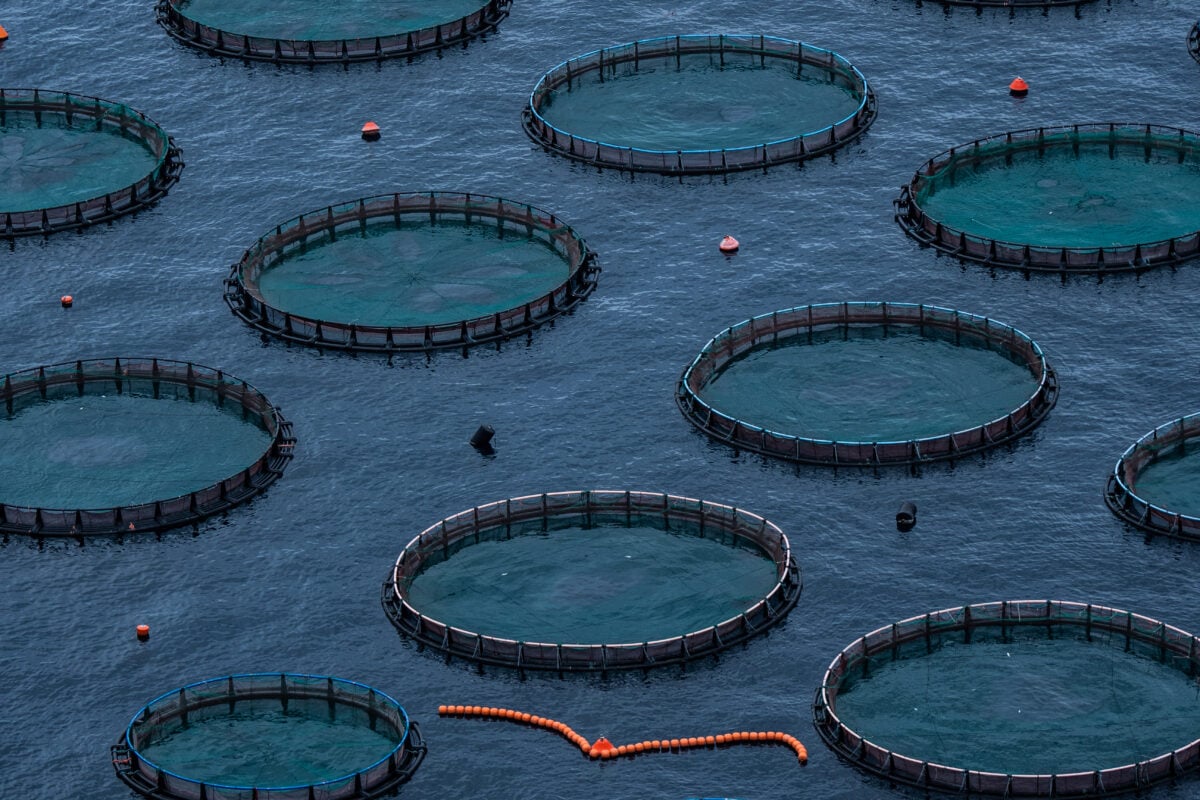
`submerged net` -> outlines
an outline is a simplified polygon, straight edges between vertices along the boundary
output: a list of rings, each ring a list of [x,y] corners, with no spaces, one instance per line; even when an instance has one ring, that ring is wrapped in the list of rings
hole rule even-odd
[[[926,788],[1004,796],[1093,796],[1138,789],[1193,768],[1200,762],[1200,740],[1195,740],[1200,707],[1194,684],[1200,658],[1195,637],[1157,621],[1116,609],[1059,601],[1006,601],[938,611],[877,630],[851,644],[830,665],[814,705],[818,732],[837,753],[861,768],[896,781]]]
[[[138,112],[125,106],[91,97],[34,89],[0,89],[0,218],[5,236],[49,233],[105,221],[137,209],[160,198],[177,179],[183,166],[178,148],[161,128]]]
[[[577,234],[550,213],[493,197],[448,193],[382,195],[324,209],[285,222],[252,246],[232,268],[225,300],[240,318],[264,332],[291,341],[331,348],[385,352],[468,346],[525,333],[572,308],[594,290],[599,271],[595,256]]]
[[[679,36],[639,41],[589,53],[555,67],[535,85],[523,118],[527,133],[550,150],[599,165],[672,174],[723,172],[803,159],[826,152],[858,136],[874,119],[874,97],[861,73],[838,54],[794,41],[762,36]]]
[[[1196,61],[1200,62],[1200,21],[1190,29],[1187,39],[1187,45],[1189,52]]]
[[[897,200],[897,219],[905,230],[923,243],[965,259],[994,265],[1028,269],[1085,271],[1139,269],[1163,263],[1177,263],[1200,253],[1200,137],[1184,130],[1148,125],[1099,124],[1017,131],[959,146],[929,161],[916,174]]]
[[[1200,540],[1200,453],[1197,449],[1197,442],[1200,438],[1200,414],[1194,414],[1162,425],[1139,439],[1122,454],[1108,480],[1105,496],[1110,509],[1125,521],[1147,531]]]
[[[113,763],[120,778],[135,791],[155,797],[223,799],[258,797],[280,800],[322,798],[372,798],[391,793],[415,771],[425,752],[415,725],[395,700],[369,686],[326,676],[271,673],[229,676],[192,684],[159,697],[134,716],[121,740],[113,747]]]
[[[474,661],[522,668],[572,671],[640,668],[701,658],[743,640],[783,618],[799,598],[800,577],[785,536],[776,526],[749,512],[702,501],[650,493],[593,491],[560,493],[516,498],[472,509],[432,526],[406,545],[384,589],[383,604],[396,629],[435,649]]]
[[[802,462],[836,465],[906,463],[953,457],[989,447],[1028,432],[1049,412],[1057,397],[1057,382],[1039,347],[1021,332],[986,318],[935,307],[888,303],[846,303],[799,307],[757,317],[736,325],[713,338],[684,372],[677,387],[676,401],[688,419],[710,435],[734,446]]]
[[[76,361],[5,375],[1,384],[5,416],[1,419],[6,445],[0,453],[0,531],[45,536],[154,531],[191,523],[225,510],[261,492],[281,474],[292,453],[291,426],[262,395],[243,381],[198,365],[160,360],[115,360]]]
[[[465,42],[493,28],[507,15],[512,0],[443,0],[433,3],[410,0],[370,0],[352,3],[330,3],[319,0],[282,0],[266,6],[234,0],[159,0],[156,9],[159,22],[173,36],[184,43],[218,55],[229,55],[251,60],[306,63],[363,61],[408,56]]]

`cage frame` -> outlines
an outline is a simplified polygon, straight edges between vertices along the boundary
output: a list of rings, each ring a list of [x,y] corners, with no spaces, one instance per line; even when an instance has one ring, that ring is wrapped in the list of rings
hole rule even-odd
[[[194,398],[197,390],[213,394],[219,406],[231,401],[241,405],[243,416],[252,415],[271,437],[269,446],[252,464],[222,480],[175,497],[99,509],[34,507],[0,502],[0,533],[38,537],[119,536],[163,531],[197,523],[246,502],[262,493],[280,477],[293,455],[295,440],[291,423],[284,418],[280,409],[253,386],[220,370],[189,362],[152,358],[116,358],[80,360],[36,367],[4,375],[0,380],[0,400],[10,415],[17,399],[36,394],[46,400],[49,392],[75,391],[82,397],[91,386],[106,386],[118,394],[124,392],[126,381],[149,381],[156,400],[161,383],[188,387],[189,396]]]
[[[184,167],[181,150],[163,128],[141,112],[120,103],[86,95],[38,88],[0,88],[0,128],[5,126],[8,113],[32,113],[36,126],[41,127],[44,116],[65,119],[69,127],[78,119],[91,120],[97,131],[117,129],[122,137],[139,142],[157,159],[154,168],[146,175],[128,186],[75,202],[22,211],[0,210],[0,238],[12,240],[18,237],[36,235],[47,236],[55,232],[78,229],[110,221],[145,208],[161,199],[178,180]]]
[[[602,673],[684,664],[712,656],[745,641],[781,622],[797,603],[802,589],[802,577],[785,534],[777,525],[744,509],[704,500],[660,493],[623,490],[585,490],[547,493],[510,498],[466,510],[431,525],[407,543],[382,586],[381,603],[388,618],[400,635],[451,659],[457,657],[473,664],[558,673]],[[737,615],[703,629],[663,639],[621,643],[577,643],[525,641],[494,636],[457,627],[424,614],[408,602],[403,584],[420,573],[428,547],[447,553],[450,547],[473,537],[477,544],[479,531],[504,526],[510,536],[512,524],[561,517],[579,518],[585,525],[600,514],[630,517],[635,514],[699,524],[702,536],[707,526],[753,546],[776,564],[776,582],[765,596]]]
[[[1200,763],[1200,738],[1172,751],[1130,764],[1086,772],[1034,774],[988,772],[941,764],[894,752],[869,740],[845,725],[836,714],[836,697],[846,675],[881,653],[893,652],[904,644],[925,642],[930,651],[933,637],[960,632],[969,643],[972,631],[980,627],[999,628],[1002,633],[1021,626],[1050,629],[1056,625],[1082,631],[1089,642],[1094,630],[1125,639],[1125,649],[1185,662],[1193,674],[1200,669],[1200,638],[1154,619],[1123,610],[1087,603],[1042,599],[979,603],[934,611],[879,628],[853,641],[832,660],[813,698],[814,723],[821,738],[840,759],[879,778],[925,790],[971,796],[1026,797],[1095,797],[1138,791],[1193,771]]]
[[[420,191],[371,196],[311,211],[282,223],[253,243],[231,267],[225,282],[224,301],[239,319],[262,333],[290,343],[345,351],[387,353],[445,350],[498,342],[528,333],[571,311],[595,290],[601,270],[597,255],[576,232],[553,214],[530,205],[488,195],[441,191]],[[347,231],[364,231],[370,223],[391,220],[397,225],[409,218],[424,218],[432,225],[440,219],[462,220],[467,224],[492,219],[499,229],[538,238],[555,249],[570,267],[567,280],[535,299],[489,315],[442,323],[423,325],[368,325],[321,319],[293,313],[265,301],[253,277],[290,253],[289,248],[305,245],[311,237],[335,237]]]
[[[847,301],[794,307],[760,315],[731,326],[710,339],[682,373],[676,385],[675,402],[688,421],[715,440],[739,449],[800,463],[824,466],[878,467],[888,465],[910,465],[957,458],[980,452],[1016,439],[1034,429],[1055,405],[1058,395],[1058,378],[1038,344],[1019,330],[989,318],[932,305],[889,302]],[[914,439],[894,441],[847,441],[813,438],[778,432],[721,412],[699,396],[703,386],[714,373],[750,349],[826,329],[851,327],[913,327],[923,333],[926,327],[954,333],[956,345],[964,336],[1001,347],[1022,359],[1037,381],[1037,387],[1022,405],[1005,415],[967,429]]]
[[[1193,413],[1163,424],[1142,436],[1124,451],[1107,478],[1104,497],[1107,506],[1121,520],[1144,531],[1194,541],[1200,541],[1200,517],[1181,513],[1155,504],[1137,494],[1134,488],[1137,476],[1144,467],[1156,461],[1162,451],[1184,446],[1190,440],[1200,437],[1200,413]]]
[[[154,800],[243,800],[251,797],[260,800],[339,800],[343,799],[368,800],[394,794],[397,788],[411,778],[427,752],[416,722],[411,720],[406,710],[392,697],[365,684],[331,676],[294,673],[240,673],[195,682],[158,696],[135,714],[110,750],[111,761],[118,778],[133,791]],[[380,718],[402,737],[389,753],[371,764],[338,777],[311,783],[274,787],[230,785],[189,778],[164,768],[141,754],[135,734],[140,726],[179,719],[186,723],[189,711],[228,703],[231,711],[238,701],[279,700],[285,709],[290,699],[327,701],[331,707],[340,703],[367,713],[372,725]],[[224,687],[224,693],[194,698],[190,706],[188,693],[216,686]]]
[[[278,64],[344,64],[414,57],[424,53],[441,51],[452,46],[462,46],[495,30],[509,13],[512,0],[488,0],[477,10],[461,18],[432,26],[380,36],[333,39],[287,39],[251,36],[205,25],[189,17],[178,8],[182,0],[157,0],[155,7],[156,22],[173,38],[183,44],[214,56],[239,58],[249,62],[268,62]]]
[[[862,137],[878,114],[874,90],[859,70],[838,53],[794,40],[758,34],[694,34],[666,36],[639,40],[589,52],[559,64],[543,74],[531,92],[522,114],[522,125],[528,136],[546,151],[601,168],[677,176],[730,173],[801,161],[830,153]],[[849,81],[861,99],[855,112],[822,128],[773,141],[731,148],[659,150],[615,144],[570,133],[551,124],[538,111],[547,96],[560,86],[570,86],[577,76],[596,71],[602,78],[607,69],[614,74],[618,64],[633,63],[636,69],[641,59],[700,54],[717,54],[722,61],[727,53],[754,55],[765,63],[766,58],[790,60],[801,70],[806,65],[818,67]]]
[[[1109,246],[1054,246],[1001,240],[964,231],[939,221],[922,209],[916,201],[920,183],[936,174],[970,149],[972,157],[983,147],[1000,143],[1018,150],[1035,150],[1040,154],[1060,143],[1068,145],[1078,152],[1081,134],[1108,132],[1110,153],[1119,145],[1143,147],[1148,158],[1155,146],[1163,146],[1168,137],[1177,137],[1181,153],[1190,137],[1193,147],[1200,144],[1200,134],[1180,128],[1146,123],[1100,122],[1021,129],[980,138],[952,148],[928,160],[901,189],[898,197],[893,200],[894,220],[905,233],[924,247],[931,247],[940,253],[967,262],[1022,271],[1067,274],[1137,273],[1160,266],[1175,266],[1200,256],[1200,229],[1164,240]],[[1001,157],[989,154],[981,157],[981,161]]]

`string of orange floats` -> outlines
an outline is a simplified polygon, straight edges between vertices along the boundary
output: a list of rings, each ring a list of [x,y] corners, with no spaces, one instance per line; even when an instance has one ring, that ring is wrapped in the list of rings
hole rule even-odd
[[[805,746],[793,736],[779,732],[735,732],[699,737],[659,739],[617,746],[602,736],[594,742],[590,742],[564,723],[551,719],[511,709],[479,706],[439,705],[438,716],[473,717],[505,720],[550,730],[564,737],[592,759],[606,759],[660,752],[679,752],[686,749],[712,748],[740,744],[777,743],[788,746],[796,753],[799,763],[806,764],[809,757]]]

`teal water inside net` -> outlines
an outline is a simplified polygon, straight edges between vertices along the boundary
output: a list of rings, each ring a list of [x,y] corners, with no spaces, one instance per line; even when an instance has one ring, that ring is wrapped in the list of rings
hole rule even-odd
[[[654,527],[634,525],[630,527],[574,527],[546,533],[531,532],[506,540],[488,539],[466,547],[419,573],[408,587],[408,602],[420,612],[445,623],[494,637],[543,642],[588,644],[640,642],[668,638],[707,628],[745,611],[768,594],[776,583],[775,564],[760,551]],[[503,536],[503,528],[483,536]]]
[[[913,440],[972,428],[1006,415],[1027,401],[1038,386],[1029,369],[1004,351],[963,344],[934,335],[921,335],[916,329],[891,327],[885,337],[882,326],[831,330],[790,337],[776,346],[761,345],[738,357],[713,374],[698,393],[705,402],[726,415],[782,434],[811,439],[872,442]]]
[[[231,713],[226,703],[189,713],[188,725],[167,724],[154,731],[138,748],[141,754],[159,767],[194,781],[248,787],[279,787],[311,784],[344,776],[369,767],[388,755],[401,740],[401,736],[384,722],[377,722],[373,731],[365,713],[349,707],[324,701],[291,699],[285,712],[278,700],[239,700]]]
[[[173,498],[215,484],[250,466],[269,449],[273,437],[249,419],[242,420],[240,404],[228,402],[223,410],[213,403],[172,398],[157,399],[116,393],[107,396],[89,394],[27,404],[0,418],[0,502],[24,507],[97,509],[117,507]]]
[[[968,160],[969,148],[963,148],[958,164],[941,170],[938,176],[924,182],[914,199],[930,217],[948,226],[987,239],[1049,247],[1087,248],[1152,243],[1200,231],[1200,152],[1194,146],[1183,152],[1159,146],[1148,159],[1142,145],[1121,144],[1114,148],[1112,158],[1106,138],[1102,141],[1084,140],[1077,155],[1060,141],[1041,156],[1034,150],[1012,151],[1012,165],[1006,165],[1003,150],[985,148],[988,157],[974,167]]]
[[[840,78],[833,80],[831,71],[806,64],[797,78],[795,62],[769,57],[764,64],[727,61],[724,68],[708,54],[683,55],[677,69],[675,59],[642,59],[636,70],[631,63],[619,65],[616,77],[607,73],[602,83],[594,70],[550,93],[537,110],[554,127],[573,135],[615,145],[652,150],[713,150],[752,146],[817,132],[855,113],[862,98]]]
[[[1184,672],[1147,656],[1123,651],[1124,638],[1108,643],[1071,637],[1051,639],[1041,638],[971,643],[948,641],[929,655],[922,654],[892,662],[887,655],[877,658],[866,680],[858,673],[837,696],[836,713],[848,727],[881,747],[913,758],[966,769],[1006,773],[1063,773],[1110,768],[1157,756],[1188,744],[1200,736],[1200,686]]]
[[[1175,448],[1158,456],[1156,460],[1143,467],[1137,476],[1134,491],[1141,498],[1159,507],[1189,516],[1200,517],[1200,447],[1194,441]]]
[[[185,16],[209,27],[241,35],[283,40],[320,41],[393,36],[436,26],[466,17],[486,5],[486,0],[436,0],[430,3],[419,0],[357,0],[353,2],[330,3],[325,0],[277,0],[271,3],[247,2],[243,0],[183,0],[176,7]]]
[[[7,110],[0,128],[0,213],[36,210],[81,202],[127,188],[150,175],[157,165],[157,158],[143,142],[106,127],[97,132],[94,121],[77,116],[72,127],[64,119],[44,112],[42,126],[37,126],[33,112]]]
[[[568,281],[571,263],[546,241],[507,229],[502,237],[494,225],[448,221],[431,224],[426,221],[369,226],[364,233],[340,233],[335,242],[325,238],[293,252],[265,268],[256,278],[263,300],[274,307],[299,316],[326,321],[392,327],[419,326],[459,322],[519,307],[549,293]]]

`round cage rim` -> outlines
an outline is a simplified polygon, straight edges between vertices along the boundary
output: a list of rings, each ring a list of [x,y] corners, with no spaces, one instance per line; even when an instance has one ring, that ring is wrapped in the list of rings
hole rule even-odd
[[[957,631],[968,631],[981,626],[1002,627],[1068,625],[1101,630],[1126,637],[1127,648],[1132,641],[1180,656],[1200,667],[1200,638],[1157,620],[1117,608],[1063,600],[1041,599],[994,601],[942,609],[904,619],[865,634],[841,650],[830,663],[813,698],[814,725],[822,739],[839,758],[878,777],[907,785],[940,792],[1009,797],[1044,797],[1103,796],[1122,793],[1163,782],[1200,766],[1200,738],[1174,750],[1133,763],[1091,771],[1067,773],[1004,773],[975,770],[932,762],[897,753],[866,739],[841,722],[836,713],[836,697],[843,676],[855,665],[874,655],[933,634]]]
[[[276,225],[273,232],[260,236],[231,267],[225,282],[224,300],[236,316],[259,332],[293,343],[345,351],[390,353],[462,348],[501,341],[529,332],[573,310],[595,290],[601,270],[597,255],[575,229],[550,212],[534,206],[492,195],[439,190],[426,190],[374,195],[311,210]],[[495,313],[444,323],[421,325],[370,325],[316,318],[287,311],[266,301],[245,272],[293,242],[282,234],[294,222],[301,239],[348,225],[365,227],[371,220],[400,219],[402,215],[453,215],[467,220],[486,218],[510,221],[550,237],[549,244],[561,237],[579,254],[560,252],[570,267],[566,279],[535,299]],[[495,208],[472,205],[476,203],[494,204]],[[313,225],[305,220],[322,215]],[[377,204],[369,213],[367,204]]]
[[[453,45],[464,45],[496,29],[509,13],[512,0],[483,0],[483,4],[471,14],[432,26],[382,35],[337,39],[287,39],[252,36],[211,27],[189,17],[177,8],[181,0],[157,0],[155,7],[157,21],[171,37],[183,44],[216,56],[240,58],[247,61],[300,64],[364,62],[415,56],[424,53],[442,50]]]
[[[1109,246],[1054,246],[995,239],[949,226],[927,214],[916,202],[916,186],[919,181],[935,174],[959,152],[969,148],[998,143],[1037,142],[1039,147],[1057,146],[1057,142],[1043,143],[1045,137],[1107,131],[1116,140],[1134,145],[1134,133],[1145,143],[1154,135],[1175,135],[1181,142],[1189,138],[1200,140],[1200,132],[1167,125],[1133,122],[1092,122],[1018,129],[979,138],[950,148],[927,160],[901,188],[899,196],[893,200],[894,219],[904,232],[924,247],[932,247],[940,253],[985,266],[1041,272],[1088,274],[1139,272],[1162,265],[1176,265],[1200,256],[1200,228],[1168,239]],[[1157,147],[1168,143],[1164,139],[1154,143]],[[1200,47],[1199,31],[1196,45]]]
[[[19,236],[46,235],[65,230],[72,230],[110,221],[153,204],[163,197],[178,180],[183,169],[182,150],[160,125],[144,113],[125,104],[94,96],[37,87],[0,87],[0,113],[32,113],[40,120],[41,115],[53,114],[70,120],[79,116],[91,116],[103,122],[112,113],[123,130],[128,131],[128,124],[137,124],[140,133],[153,135],[135,137],[154,154],[154,144],[162,149],[151,171],[131,185],[118,187],[102,194],[69,203],[19,211],[0,210],[0,238],[12,239]]]
[[[382,587],[381,602],[388,619],[403,637],[414,639],[423,647],[477,664],[538,671],[577,672],[641,669],[687,663],[719,653],[782,622],[798,601],[803,581],[787,537],[779,526],[757,514],[738,507],[706,500],[657,492],[594,489],[554,492],[507,498],[460,511],[429,526],[406,543]],[[698,519],[748,541],[776,564],[776,582],[763,597],[738,615],[699,630],[655,640],[617,643],[539,642],[498,637],[457,627],[423,614],[409,603],[401,585],[405,557],[425,542],[435,539],[447,545],[485,529],[518,521],[621,511],[653,513],[676,519]],[[739,524],[745,522],[758,526],[758,534],[769,533],[776,545],[774,553],[764,541],[754,540]],[[512,503],[537,500],[541,505],[513,514]],[[550,506],[550,502],[582,502],[584,506]],[[593,501],[603,500],[624,505],[593,506]],[[447,527],[456,524],[453,540]],[[489,516],[503,507],[503,515]]]
[[[1058,393],[1057,376],[1038,343],[1018,329],[987,317],[933,305],[879,301],[847,301],[804,305],[762,314],[731,326],[713,336],[683,371],[676,385],[675,401],[686,418],[708,436],[731,446],[795,462],[826,466],[860,466],[909,465],[956,458],[976,453],[1016,439],[1034,429],[1056,404]],[[697,387],[699,369],[712,363],[714,372],[741,353],[758,346],[826,326],[926,326],[959,331],[963,320],[983,324],[983,336],[974,327],[971,333],[1029,361],[1025,353],[1013,349],[1018,342],[1027,346],[1039,366],[1038,384],[1022,405],[1006,414],[973,427],[920,438],[894,441],[855,441],[811,438],[780,432],[725,414],[701,398]],[[722,361],[717,352],[730,338],[746,329],[750,334],[750,347],[732,352]],[[816,310],[837,311],[835,316],[817,318]],[[941,315],[953,317],[954,328],[947,326]],[[779,323],[780,315],[791,315],[797,318]]]
[[[28,506],[0,502],[0,533],[45,537],[76,537],[154,533],[197,523],[248,501],[262,493],[281,476],[293,454],[295,442],[291,422],[285,419],[280,409],[252,384],[223,371],[193,362],[153,357],[119,357],[74,360],[24,369],[0,376],[0,396],[9,408],[13,399],[30,393],[41,392],[49,385],[75,384],[80,392],[89,383],[129,378],[211,389],[207,383],[215,380],[218,387],[227,386],[226,380],[236,382],[237,388],[225,391],[222,401],[232,394],[233,401],[261,403],[261,407],[248,409],[259,415],[272,439],[262,455],[238,473],[176,497],[152,499],[141,503],[103,508]],[[103,371],[87,372],[89,366],[105,367]]]
[[[112,746],[113,765],[120,779],[136,792],[154,798],[183,798],[163,789],[161,777],[150,784],[139,769],[143,764],[159,775],[177,779],[189,785],[200,785],[202,798],[209,789],[240,791],[280,793],[291,791],[308,791],[353,782],[355,792],[351,795],[334,794],[330,797],[378,798],[393,793],[395,788],[409,779],[424,758],[425,747],[416,722],[411,719],[406,709],[392,696],[367,684],[330,675],[286,672],[264,672],[260,673],[236,673],[194,682],[161,694],[147,703],[132,716],[116,744]],[[284,689],[289,679],[297,679],[308,683],[323,681],[328,688],[318,694],[321,699],[358,708],[362,706],[346,701],[347,695],[337,696],[333,687],[354,687],[365,690],[372,701],[381,700],[386,707],[397,712],[404,725],[399,741],[383,756],[370,764],[336,777],[308,783],[274,786],[258,786],[217,783],[199,780],[168,770],[144,756],[134,743],[134,725],[153,720],[152,708],[158,703],[186,695],[187,690],[223,683],[231,689],[238,679],[267,679],[280,681],[276,692],[257,691],[244,698],[250,700],[277,699],[287,697],[316,698],[317,692],[301,692],[293,696]],[[359,778],[386,763],[393,762],[395,766],[380,784],[366,784]],[[204,703],[193,707],[201,708],[212,703]]]
[[[1112,512],[1123,521],[1147,532],[1164,534],[1190,540],[1200,541],[1200,516],[1185,514],[1153,503],[1139,495],[1133,487],[1136,476],[1147,466],[1158,460],[1157,451],[1200,437],[1200,411],[1163,423],[1140,437],[1122,453],[1108,477],[1105,492],[1105,501]],[[1143,459],[1136,458],[1142,454],[1148,455]],[[1161,447],[1153,448],[1153,443],[1158,443]]]
[[[640,39],[593,50],[559,63],[541,76],[530,93],[522,114],[522,123],[527,135],[547,151],[601,167],[673,175],[696,174],[717,174],[754,169],[764,169],[773,165],[804,160],[826,154],[861,137],[874,121],[876,114],[876,97],[872,86],[858,68],[838,52],[797,40],[761,34],[679,34]],[[839,66],[856,79],[855,91],[862,95],[858,107],[853,113],[822,128],[775,140],[728,148],[663,150],[628,146],[575,135],[550,123],[539,112],[539,92],[545,93],[581,74],[604,67],[604,55],[633,48],[633,55],[608,62],[612,64],[640,59],[639,48],[658,43],[675,43],[675,49],[644,55],[648,57],[671,54],[682,55],[681,43],[707,42],[709,47],[687,50],[687,54],[725,52],[727,43],[753,47],[757,41],[760,56],[800,61],[805,54],[825,54],[830,62],[826,69]],[[828,141],[810,147],[805,140],[824,136]],[[571,67],[594,57],[599,60],[572,72]],[[773,51],[767,51],[767,43],[786,47]],[[839,126],[849,129],[839,137]]]

